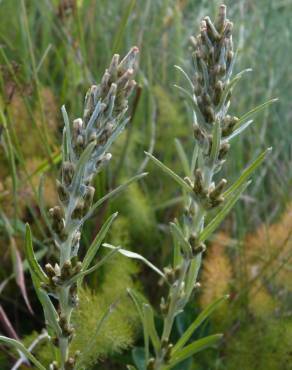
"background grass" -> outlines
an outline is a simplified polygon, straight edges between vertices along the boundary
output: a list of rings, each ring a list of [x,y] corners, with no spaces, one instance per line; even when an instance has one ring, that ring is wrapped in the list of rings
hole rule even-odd
[[[41,315],[31,316],[23,302],[20,291],[16,288],[12,272],[17,275],[17,264],[13,258],[13,244],[23,257],[23,223],[29,221],[32,225],[39,250],[49,260],[54,254],[45,223],[40,218],[36,193],[41,175],[46,174],[45,188],[46,206],[53,205],[56,199],[52,180],[58,172],[59,155],[62,126],[60,107],[65,103],[71,118],[80,116],[84,95],[90,84],[98,81],[112,54],[117,52],[123,54],[133,45],[138,45],[141,50],[138,78],[139,86],[133,99],[131,124],[113,149],[114,159],[106,173],[96,178],[97,196],[145,167],[144,150],[153,150],[162,161],[182,174],[173,138],[178,137],[187,148],[191,143],[191,115],[183,99],[173,87],[174,83],[183,83],[173,66],[177,64],[191,71],[188,37],[197,32],[199,20],[206,15],[214,16],[219,1],[189,0],[127,0],[123,1],[93,0],[60,1],[54,0],[1,0],[0,5],[0,34],[1,100],[0,197],[1,217],[0,221],[1,279],[1,302],[18,335],[22,337],[43,326]],[[263,222],[268,224],[277,221],[291,199],[291,147],[292,29],[292,1],[255,1],[226,1],[229,8],[229,18],[235,23],[234,40],[239,52],[236,69],[253,68],[234,93],[232,113],[240,116],[255,106],[273,97],[279,97],[279,101],[257,116],[253,125],[243,136],[235,141],[225,170],[227,179],[234,180],[242,169],[266,147],[273,146],[273,151],[265,165],[255,175],[251,186],[222,228],[236,241],[232,255],[239,259],[239,280],[245,285],[246,258],[243,240],[248,232],[253,232]],[[121,230],[126,229],[129,246],[152,260],[159,266],[165,265],[171,254],[166,228],[167,222],[174,217],[180,205],[176,186],[149,164],[149,176],[143,183],[131,187],[129,191],[103,208],[87,227],[83,242],[84,249],[109,212],[118,209],[122,217]],[[188,364],[189,368],[213,368],[217,356],[218,367],[233,369],[234,356],[219,352],[204,356],[195,364]],[[158,298],[155,277],[143,268],[137,276],[145,287],[145,293],[154,304]],[[128,351],[106,366],[118,369],[130,358]],[[26,287],[35,311],[39,309],[28,277]],[[3,353],[3,369],[11,360],[11,354]],[[96,276],[87,283],[96,288]],[[189,308],[191,318],[197,306]],[[237,309],[235,318],[243,320]],[[3,333],[8,328],[0,322]],[[241,301],[241,307],[246,307],[246,301]]]

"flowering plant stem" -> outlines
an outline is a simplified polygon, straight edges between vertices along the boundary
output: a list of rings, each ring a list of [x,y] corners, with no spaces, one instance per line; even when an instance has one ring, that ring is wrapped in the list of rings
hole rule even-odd
[[[235,59],[233,49],[232,32],[233,24],[226,18],[226,5],[220,5],[217,20],[213,23],[208,16],[202,20],[199,35],[190,38],[193,49],[193,63],[196,71],[191,79],[181,67],[176,67],[181,73],[191,87],[191,93],[182,87],[176,86],[191,102],[193,111],[193,129],[195,142],[193,156],[189,161],[185,152],[179,141],[176,142],[186,177],[183,179],[150,154],[146,153],[152,161],[177,182],[183,190],[184,212],[180,220],[175,220],[170,226],[174,244],[174,256],[172,266],[166,267],[164,271],[168,285],[168,292],[166,298],[162,297],[160,306],[163,317],[163,329],[161,335],[157,340],[158,334],[150,336],[154,350],[154,356],[148,359],[149,348],[145,348],[145,369],[150,370],[167,370],[172,368],[189,357],[207,347],[215,345],[222,335],[212,335],[187,344],[193,332],[198,325],[196,321],[186,331],[174,346],[171,342],[171,336],[175,319],[183,311],[199,284],[197,279],[202,259],[202,255],[206,248],[204,243],[219,225],[238,199],[249,183],[248,179],[253,172],[264,160],[269,150],[263,153],[246,169],[235,183],[224,192],[227,183],[227,179],[214,179],[221,169],[226,160],[232,139],[243,132],[253,122],[246,119],[250,114],[245,114],[242,119],[229,115],[228,112],[234,87],[248,69],[231,78]],[[199,323],[208,316],[213,309],[212,305],[196,319]],[[145,332],[154,333],[145,320]],[[205,226],[205,216],[214,216],[209,223]]]

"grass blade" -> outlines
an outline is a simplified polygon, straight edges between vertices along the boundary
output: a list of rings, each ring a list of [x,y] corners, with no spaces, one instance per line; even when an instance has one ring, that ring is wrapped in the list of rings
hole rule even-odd
[[[114,41],[113,44],[113,53],[117,53],[120,50],[123,37],[124,36],[126,27],[131,14],[136,4],[136,0],[130,0],[127,6],[126,7],[121,19],[120,24],[115,35]]]
[[[38,369],[42,370],[46,370],[46,368],[34,357],[22,343],[18,341],[4,336],[0,336],[0,342],[15,348],[25,355]]]

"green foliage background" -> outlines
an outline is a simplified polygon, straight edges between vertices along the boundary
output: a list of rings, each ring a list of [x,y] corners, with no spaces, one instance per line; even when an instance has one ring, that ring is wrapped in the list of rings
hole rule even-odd
[[[141,50],[137,95],[133,97],[132,119],[128,128],[113,148],[113,160],[107,172],[96,179],[97,198],[145,166],[144,150],[152,150],[166,164],[182,174],[173,138],[178,137],[188,149],[192,122],[190,113],[183,99],[173,87],[173,83],[183,83],[173,67],[176,63],[191,72],[188,37],[197,32],[199,21],[205,15],[214,15],[219,2],[206,0],[70,0],[1,0],[0,5],[0,69],[1,75],[0,126],[5,135],[0,148],[0,253],[1,303],[19,336],[29,342],[43,326],[43,319],[28,276],[26,280],[28,295],[35,312],[34,317],[28,312],[13,275],[12,246],[14,242],[23,258],[23,244],[24,222],[32,223],[36,246],[43,255],[43,262],[54,259],[54,251],[44,222],[40,220],[36,193],[41,174],[46,174],[45,188],[46,206],[53,205],[56,198],[52,180],[58,173],[59,156],[62,122],[59,107],[65,103],[71,118],[80,116],[85,92],[90,84],[99,80],[113,53],[125,53],[130,46],[138,45]],[[274,150],[267,162],[257,173],[246,197],[241,200],[223,227],[235,240],[232,256],[240,261],[240,278],[244,285],[245,253],[241,241],[246,233],[254,230],[263,222],[268,224],[278,219],[291,197],[291,152],[292,22],[292,2],[288,0],[268,1],[225,1],[229,9],[229,17],[235,24],[235,43],[239,49],[237,69],[252,67],[253,71],[237,89],[233,103],[234,114],[240,115],[272,97],[279,97],[280,101],[256,117],[255,123],[234,145],[225,171],[230,181],[237,177],[242,168],[267,146],[273,146]],[[80,328],[75,344],[79,348],[86,346],[93,322],[107,310],[107,306],[118,300],[117,307],[84,363],[89,367],[99,358],[103,369],[121,369],[131,362],[131,345],[140,346],[142,338],[135,311],[127,297],[126,289],[133,286],[153,303],[157,304],[157,278],[148,270],[120,257],[91,278],[81,296],[81,308],[75,319]],[[82,245],[85,250],[108,214],[117,210],[121,214],[113,227],[109,242],[121,244],[144,255],[160,267],[166,265],[171,255],[170,245],[166,225],[178,212],[180,205],[177,186],[150,164],[147,169],[150,173],[146,180],[132,186],[118,198],[103,207],[86,227]],[[209,351],[185,365],[185,369],[238,369],[238,359],[242,357],[241,369],[279,370],[291,368],[287,348],[291,347],[291,322],[276,314],[267,323],[264,318],[251,322],[245,299],[230,314],[231,318],[221,330],[227,331],[240,321],[242,330],[231,330],[232,334],[218,351]],[[176,336],[180,335],[180,325],[186,325],[199,310],[196,300],[178,321]],[[10,368],[16,355],[2,348],[0,369]],[[285,294],[286,313],[291,309],[291,294]],[[211,331],[215,323],[209,322],[197,335]],[[257,364],[258,358],[269,348],[270,355]],[[1,331],[7,334],[5,325],[0,321]],[[108,338],[104,333],[113,333]],[[8,231],[7,218],[11,226]]]

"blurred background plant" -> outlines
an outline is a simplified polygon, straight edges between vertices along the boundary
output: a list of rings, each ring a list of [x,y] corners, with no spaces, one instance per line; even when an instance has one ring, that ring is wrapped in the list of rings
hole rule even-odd
[[[146,166],[143,149],[154,153],[166,164],[181,174],[180,164],[173,140],[176,136],[188,147],[190,114],[183,100],[179,100],[171,84],[180,81],[180,75],[172,66],[177,64],[190,71],[190,66],[185,64],[189,39],[201,18],[207,14],[213,17],[220,2],[211,0],[127,0],[123,1],[93,0],[1,0],[0,5],[0,138],[0,212],[1,293],[0,322],[1,332],[12,337],[25,338],[30,344],[44,325],[42,320],[31,312],[40,310],[29,278],[23,252],[24,224],[28,221],[32,226],[39,257],[44,262],[50,259],[50,237],[45,224],[40,221],[37,188],[41,175],[46,174],[45,195],[47,209],[56,203],[56,195],[52,179],[56,176],[60,160],[59,145],[62,128],[62,121],[59,107],[64,103],[74,117],[82,111],[82,101],[88,85],[98,80],[114,52],[124,53],[131,45],[137,44],[141,48],[139,84],[132,102],[132,121],[114,148],[113,161],[106,174],[96,177],[97,197]],[[201,278],[202,294],[177,321],[177,336],[203,305],[221,293],[231,292],[232,301],[199,331],[198,336],[213,332],[218,327],[226,333],[224,344],[216,351],[208,351],[186,365],[185,369],[238,369],[238,358],[242,359],[242,369],[291,369],[291,355],[287,349],[291,344],[291,264],[291,205],[291,115],[290,93],[292,82],[291,45],[292,1],[242,0],[236,2],[226,1],[230,17],[236,23],[235,36],[240,42],[236,71],[252,66],[254,70],[243,82],[233,106],[235,116],[273,97],[280,97],[279,102],[270,106],[255,117],[256,122],[249,133],[238,138],[229,156],[234,159],[225,168],[231,183],[245,163],[252,161],[266,146],[273,146],[274,150],[265,166],[259,169],[248,192],[223,225],[224,234],[220,234],[207,254]],[[145,181],[132,185],[128,192],[108,203],[86,227],[83,243],[85,249],[109,213],[118,210],[121,216],[111,234],[111,242],[117,245],[126,241],[127,248],[134,249],[161,267],[171,258],[166,235],[166,226],[180,210],[181,205],[175,184],[151,165],[151,174]],[[132,284],[138,288],[144,286],[144,295],[158,304],[156,276],[142,265],[138,270],[134,263],[118,256],[116,261],[108,266],[113,290],[108,297],[102,288],[106,274],[101,272],[88,279],[85,294],[91,302],[101,302],[95,312],[93,304],[87,308],[100,317],[110,302]],[[107,342],[97,357],[102,359],[104,369],[119,369],[132,362],[130,346],[142,342],[141,332],[133,315],[133,323],[125,322],[115,343]],[[0,369],[10,369],[19,354],[1,347]],[[126,310],[134,310],[124,297],[116,313],[119,317],[108,324],[113,327]],[[87,321],[91,314],[81,310],[77,322]],[[123,263],[124,284],[119,280]],[[96,361],[88,358],[89,365]],[[111,352],[111,361],[106,357]]]

